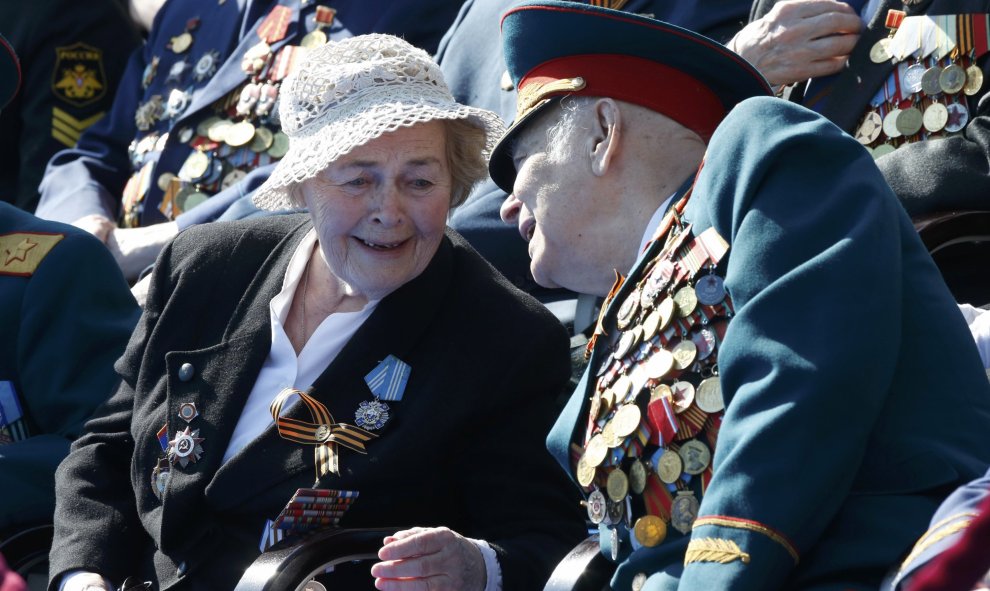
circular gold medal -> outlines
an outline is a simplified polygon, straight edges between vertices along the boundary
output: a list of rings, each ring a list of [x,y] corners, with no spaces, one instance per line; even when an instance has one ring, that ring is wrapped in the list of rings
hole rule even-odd
[[[684,370],[691,366],[694,362],[697,356],[697,347],[694,342],[689,339],[684,339],[677,344],[671,352],[674,359],[674,369],[680,370]]]
[[[923,117],[923,124],[926,130],[933,133],[940,131],[944,128],[948,120],[948,112],[945,106],[940,103],[933,103],[926,108]]]
[[[245,145],[249,143],[253,140],[255,133],[255,128],[253,124],[245,120],[232,125],[226,129],[224,136],[224,140],[229,146],[237,148]]]
[[[879,136],[882,130],[883,121],[879,114],[874,111],[870,111],[865,117],[858,129],[855,137],[861,144],[866,145],[872,144]]]
[[[642,494],[646,486],[647,473],[645,465],[640,460],[634,460],[629,469],[629,482],[630,490],[635,494]]]
[[[696,390],[695,402],[699,409],[710,414],[716,413],[724,409],[724,402],[721,391],[720,380],[716,375],[705,379],[701,382]]]
[[[870,60],[878,64],[891,59],[891,56],[889,52],[890,37],[878,40],[870,49]]]
[[[972,96],[978,93],[982,86],[984,77],[981,69],[975,65],[971,65],[966,70],[966,82],[963,88],[963,92],[968,96]]]
[[[178,175],[182,180],[193,181],[200,179],[205,176],[209,169],[211,164],[211,160],[209,156],[203,152],[197,151],[192,151],[189,155],[179,171]]]
[[[657,306],[656,311],[660,316],[660,322],[658,328],[658,332],[665,330],[674,316],[676,305],[674,301],[671,297],[667,297]]]
[[[657,462],[657,473],[661,481],[667,484],[672,484],[677,482],[683,471],[683,461],[677,452],[667,449],[660,457]]]
[[[319,47],[327,43],[327,36],[321,29],[315,29],[304,36],[300,43],[301,47],[312,48]]]
[[[591,485],[594,479],[596,470],[594,466],[589,465],[585,454],[578,462],[576,471],[577,473],[577,480],[582,487],[587,487]]]
[[[620,330],[626,330],[635,318],[637,312],[639,308],[639,290],[633,290],[625,299],[619,309],[616,316],[616,321],[617,325]]]
[[[632,390],[633,385],[631,379],[626,375],[621,375],[612,386],[615,396],[615,403],[621,403],[628,397]]]
[[[706,445],[696,439],[683,443],[677,452],[684,464],[684,472],[693,475],[701,474],[709,466],[711,459],[711,453]]]
[[[934,66],[927,69],[921,78],[922,90],[927,96],[934,96],[942,92],[939,82],[939,80],[942,70],[939,66]]]
[[[211,141],[220,143],[225,141],[228,129],[234,125],[230,120],[219,119],[211,124],[207,131],[207,136]]]
[[[189,32],[185,32],[177,36],[171,38],[170,48],[174,53],[179,54],[186,52],[189,49],[193,42],[193,37]]]
[[[268,153],[273,159],[280,159],[285,156],[289,149],[289,138],[281,131],[279,131],[274,134],[272,146],[269,148]]]
[[[602,429],[601,434],[603,440],[608,448],[616,448],[623,444],[623,439],[615,432],[615,423],[614,418],[606,422]]]
[[[616,437],[624,438],[632,434],[638,429],[641,418],[641,412],[639,408],[636,404],[625,404],[617,410],[612,422]]]
[[[638,519],[634,525],[634,534],[638,542],[645,547],[654,547],[660,544],[665,539],[667,531],[666,523],[659,517],[652,515],[647,515]]]
[[[669,385],[663,384],[659,384],[651,390],[650,402],[663,398],[672,399],[673,394]]]
[[[874,148],[872,152],[872,155],[875,160],[885,155],[895,151],[896,148],[893,145],[884,143]]]
[[[644,340],[648,340],[657,334],[662,318],[662,317],[658,310],[654,310],[648,314],[643,324],[643,336]]]
[[[254,152],[259,153],[264,152],[272,146],[274,135],[268,128],[261,126],[255,129],[255,135],[249,147]]]
[[[588,441],[585,449],[584,458],[589,466],[596,467],[600,465],[605,459],[608,453],[608,447],[605,443],[604,439],[601,434],[597,434]]]
[[[601,416],[603,416],[609,412],[610,412],[614,405],[616,399],[614,391],[611,389],[607,389],[602,392],[601,399]]]
[[[695,388],[690,382],[682,381],[678,381],[671,386],[672,398],[672,403],[676,413],[680,414],[689,409],[695,398]]]
[[[629,487],[628,479],[624,472],[617,468],[608,474],[606,486],[607,493],[609,498],[617,503],[623,501],[628,493]]]
[[[901,110],[897,117],[896,124],[898,130],[905,136],[911,136],[917,133],[921,129],[923,121],[923,116],[920,110],[914,107]]]
[[[673,368],[674,362],[674,358],[672,354],[664,349],[661,349],[654,352],[646,362],[645,368],[646,374],[650,379],[662,379]]]
[[[694,288],[690,286],[685,286],[678,290],[673,297],[677,310],[677,314],[681,317],[688,317],[696,308],[698,303]]]
[[[955,94],[964,88],[967,78],[966,71],[956,64],[951,64],[943,69],[939,78],[939,83],[942,90],[947,94]]]
[[[901,136],[901,133],[898,129],[896,124],[900,109],[894,108],[883,118],[883,131],[887,136],[889,138],[896,138]]]

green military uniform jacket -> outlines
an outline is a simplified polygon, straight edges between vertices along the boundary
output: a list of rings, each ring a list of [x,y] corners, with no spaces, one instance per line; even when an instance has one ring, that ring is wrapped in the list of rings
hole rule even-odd
[[[60,223],[43,221],[8,204],[0,202],[0,401],[8,418],[21,417],[0,434],[0,480],[4,489],[0,499],[0,529],[50,520],[54,510],[54,470],[68,452],[70,441],[81,433],[84,422],[112,392],[117,379],[112,365],[121,354],[139,315],[139,309],[109,251],[88,233]],[[16,404],[20,411],[10,412]]]
[[[671,528],[661,545],[632,551],[623,543],[613,589],[630,589],[637,575],[645,590],[784,589],[877,589],[885,572],[907,554],[941,501],[953,488],[984,473],[990,460],[990,389],[969,333],[934,265],[908,219],[863,147],[823,118],[803,108],[772,98],[753,98],[739,104],[716,130],[684,216],[695,236],[712,227],[731,245],[720,267],[736,312],[718,346],[718,371],[726,407],[713,458],[714,470],[691,533],[683,537]],[[600,340],[587,373],[547,440],[549,448],[572,475],[568,446],[583,441],[593,377],[609,352],[607,339]],[[605,332],[616,331],[616,313],[657,248],[650,248],[607,309]],[[698,552],[704,548],[731,547],[737,545],[739,552]],[[689,542],[695,551],[684,561]]]

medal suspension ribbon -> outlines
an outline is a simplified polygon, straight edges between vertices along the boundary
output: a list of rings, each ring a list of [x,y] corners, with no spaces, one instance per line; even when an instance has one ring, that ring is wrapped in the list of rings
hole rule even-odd
[[[305,445],[314,445],[316,483],[328,472],[339,474],[339,454],[336,448],[337,444],[360,453],[367,453],[365,446],[366,442],[377,437],[377,435],[355,426],[342,423],[336,423],[326,406],[308,394],[297,389],[287,388],[279,393],[270,405],[270,410],[280,436],[284,439]],[[285,402],[293,395],[297,395],[308,410],[314,422],[309,422],[280,416]]]

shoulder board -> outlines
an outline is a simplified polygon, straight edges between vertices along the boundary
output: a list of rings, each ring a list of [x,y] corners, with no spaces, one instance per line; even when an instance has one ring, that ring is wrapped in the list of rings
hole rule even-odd
[[[0,235],[0,275],[8,275],[30,277],[36,270],[41,262],[54,246],[64,238],[64,234],[42,233],[12,233]]]

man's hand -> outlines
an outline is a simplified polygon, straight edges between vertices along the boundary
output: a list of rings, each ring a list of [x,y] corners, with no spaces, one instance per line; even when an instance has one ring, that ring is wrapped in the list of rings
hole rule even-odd
[[[486,570],[483,556],[475,543],[446,528],[411,528],[397,533],[384,539],[384,545],[377,555],[383,561],[372,566],[371,574],[376,577],[376,588],[383,591],[482,591],[486,585]]]
[[[133,281],[145,268],[154,263],[158,255],[166,244],[178,234],[178,226],[174,221],[141,228],[125,229],[117,228],[112,231],[106,241],[107,245],[128,281]]]
[[[115,223],[104,216],[97,214],[91,214],[78,219],[72,222],[73,225],[90,233],[97,237],[100,241],[106,243],[109,235],[115,227]]]
[[[862,20],[847,3],[833,0],[792,0],[777,3],[766,15],[743,28],[726,46],[741,55],[757,68],[773,86],[787,85],[813,78],[837,73],[842,69],[858,39],[862,26]]]

